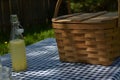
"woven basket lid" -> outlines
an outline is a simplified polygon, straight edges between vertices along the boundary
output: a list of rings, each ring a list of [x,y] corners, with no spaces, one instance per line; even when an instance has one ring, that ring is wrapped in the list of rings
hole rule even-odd
[[[78,13],[66,15],[55,18],[52,19],[53,24],[54,22],[57,23],[55,22],[60,23],[102,23],[103,21],[103,23],[108,21],[118,19],[118,12],[111,12],[101,11],[103,12],[89,13]]]

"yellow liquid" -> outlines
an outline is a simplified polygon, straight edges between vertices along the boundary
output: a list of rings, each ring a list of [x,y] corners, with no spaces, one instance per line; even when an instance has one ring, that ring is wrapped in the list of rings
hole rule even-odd
[[[19,72],[17,71],[22,71],[26,69],[27,67],[26,54],[25,45],[24,40],[20,39],[15,39],[17,40],[11,40],[9,44],[10,51],[11,55],[12,64],[13,70]]]

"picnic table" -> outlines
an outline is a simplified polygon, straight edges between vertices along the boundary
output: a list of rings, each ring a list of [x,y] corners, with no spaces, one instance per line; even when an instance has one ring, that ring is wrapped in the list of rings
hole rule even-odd
[[[61,62],[59,59],[58,49],[57,47],[56,40],[53,38],[50,38],[43,40],[39,42],[33,44],[26,47],[26,51],[28,67],[26,71],[18,72],[16,72],[12,71],[12,76],[13,76],[18,80],[120,80],[120,58],[119,58],[115,61],[114,61],[112,65],[108,66],[96,65],[81,63],[73,63]],[[3,66],[6,66],[11,68],[11,65],[10,54],[5,54],[7,55],[2,56],[2,60]]]

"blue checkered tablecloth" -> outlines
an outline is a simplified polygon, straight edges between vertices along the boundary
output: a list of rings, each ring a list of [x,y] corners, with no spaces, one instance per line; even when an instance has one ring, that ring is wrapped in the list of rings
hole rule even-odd
[[[120,58],[115,61],[112,65],[108,66],[95,65],[79,63],[70,63],[60,62],[59,59],[58,51],[56,42],[54,38],[49,38],[31,45],[26,47],[27,53],[27,57],[28,67],[26,71],[20,72],[19,73],[13,72],[12,75],[13,76],[19,80],[120,80]],[[2,57],[2,59],[3,65],[6,66],[11,67],[11,63],[10,56],[11,55],[7,54]]]

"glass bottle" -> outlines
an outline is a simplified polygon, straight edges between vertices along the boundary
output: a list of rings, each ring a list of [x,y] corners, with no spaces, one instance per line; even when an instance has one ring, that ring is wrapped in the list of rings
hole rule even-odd
[[[24,32],[24,29],[23,28],[19,28],[21,27],[17,17],[17,15],[11,15],[10,19],[11,18],[12,29],[11,27],[11,38],[9,42],[9,48],[11,56],[12,66],[13,70],[17,72],[21,71],[26,70],[27,66],[26,55],[25,44],[22,33]]]
[[[2,80],[2,67],[1,56],[0,57],[0,80]]]
[[[17,80],[13,78],[12,77],[12,73],[11,75],[12,72],[9,67],[3,66],[2,67],[1,55],[0,57],[0,80],[14,80],[12,79]]]

